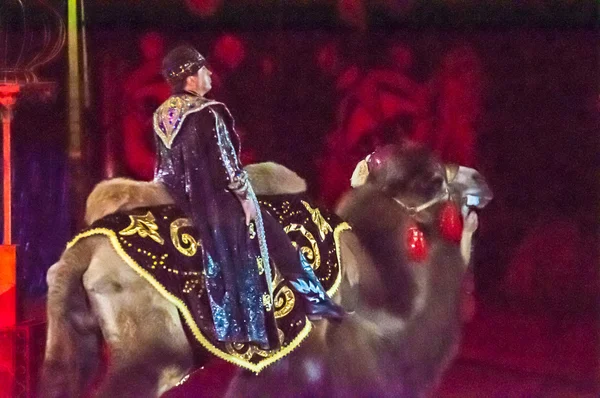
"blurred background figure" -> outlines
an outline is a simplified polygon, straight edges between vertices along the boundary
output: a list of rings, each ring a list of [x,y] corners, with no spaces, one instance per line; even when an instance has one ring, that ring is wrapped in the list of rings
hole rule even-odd
[[[252,110],[252,103],[258,100],[263,93],[250,86],[254,83],[248,81],[247,76],[250,72],[249,57],[247,53],[247,43],[240,35],[233,33],[225,33],[218,36],[212,44],[208,60],[212,72],[213,88],[209,97],[227,104],[232,113],[236,115],[236,130],[241,139],[243,149],[240,156],[243,164],[255,162],[257,158],[252,142],[252,129],[248,126],[256,127],[252,122],[253,118],[257,116],[256,109]],[[261,85],[261,76],[257,75],[254,84]]]
[[[548,313],[561,325],[592,311],[596,305],[595,301],[600,295],[600,287],[597,271],[587,265],[594,263],[597,253],[594,234],[589,230],[578,225],[582,221],[567,217],[546,213],[523,238],[509,264],[501,286],[502,292],[508,302],[512,307],[525,312]]]
[[[393,40],[386,47],[381,60],[377,62],[358,79],[356,84],[340,84],[352,86],[339,105],[338,112],[338,125],[328,138],[321,171],[322,182],[321,187],[321,199],[328,204],[333,204],[345,190],[355,165],[378,146],[393,143],[412,137],[416,128],[423,124],[421,120],[427,113],[425,87],[416,81],[413,75],[414,57],[412,49],[403,43]],[[359,74],[348,71],[350,76]]]
[[[168,98],[170,91],[169,87],[164,81],[160,73],[161,63],[165,53],[165,40],[161,34],[154,32],[150,32],[141,35],[138,42],[138,46],[140,54],[140,65],[125,78],[123,97],[122,140],[126,173],[134,178],[142,180],[152,180],[154,173],[155,153],[153,137],[152,116],[155,109]]]
[[[221,6],[224,0],[185,0],[186,5],[190,11],[202,17],[209,17],[215,14]]]
[[[212,48],[208,58],[213,72],[214,89],[217,90],[213,95],[215,98],[226,103],[235,99],[235,93],[233,89],[232,79],[234,79],[236,73],[246,59],[246,48],[240,37],[234,34],[229,33],[225,33],[216,38],[212,45]]]
[[[436,151],[445,162],[474,167],[476,163],[475,155],[477,123],[482,112],[483,84],[483,76],[481,63],[477,54],[470,46],[464,44],[452,48],[444,55],[437,69],[428,84],[428,107],[429,117],[422,119],[423,123],[414,132],[413,139],[425,143]]]

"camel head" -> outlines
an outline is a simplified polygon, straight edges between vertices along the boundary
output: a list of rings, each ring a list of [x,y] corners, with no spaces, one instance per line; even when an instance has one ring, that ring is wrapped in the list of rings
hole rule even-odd
[[[433,387],[442,371],[456,351],[460,334],[459,300],[461,283],[466,269],[459,242],[449,239],[442,230],[440,221],[452,194],[444,165],[429,150],[416,146],[405,145],[385,147],[373,153],[355,174],[364,180],[343,197],[336,212],[350,224],[364,252],[359,267],[355,311],[343,325],[336,329],[332,327],[328,341],[357,342],[350,350],[342,343],[330,349],[328,354],[332,363],[344,363],[344,371],[332,379],[355,388],[364,388],[371,396],[419,396]],[[411,243],[424,245],[418,257],[411,252]],[[412,240],[414,230],[420,233],[422,240]],[[454,215],[460,221],[461,216],[456,207]],[[351,360],[360,356],[360,362]]]
[[[460,257],[460,249],[457,243],[447,241],[440,230],[440,219],[442,211],[449,197],[449,189],[444,166],[428,149],[414,145],[398,146],[386,146],[374,152],[367,160],[369,172],[363,184],[350,191],[341,201],[337,213],[349,222],[365,247],[372,260],[373,269],[361,269],[361,296],[370,307],[384,308],[391,314],[405,318],[415,316],[426,307],[434,277],[446,278],[451,273],[457,274],[451,277],[453,283],[457,282],[458,274],[465,269]],[[415,244],[424,244],[420,259],[413,256],[410,240],[413,233],[421,234],[422,239]],[[441,252],[446,252],[447,264],[442,264]]]
[[[422,222],[432,222],[423,218],[431,213],[428,209],[439,201],[443,200],[447,194],[447,185],[445,179],[445,171],[439,160],[426,148],[414,145],[388,145],[375,151],[367,160],[369,171],[367,182],[378,188],[386,195],[393,199],[405,210]]]

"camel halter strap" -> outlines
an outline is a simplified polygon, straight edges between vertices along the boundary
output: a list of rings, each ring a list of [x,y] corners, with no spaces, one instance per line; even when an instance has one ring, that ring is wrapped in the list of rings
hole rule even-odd
[[[399,199],[395,198],[391,198],[398,204],[412,216],[413,216],[426,209],[442,201],[448,200],[449,196],[449,192],[448,187],[446,182],[444,180],[444,184],[442,188],[440,193],[430,200],[418,206],[409,206],[404,203]]]

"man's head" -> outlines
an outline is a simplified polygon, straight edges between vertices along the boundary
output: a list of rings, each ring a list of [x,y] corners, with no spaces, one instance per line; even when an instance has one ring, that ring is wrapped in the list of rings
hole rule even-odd
[[[210,75],[212,74],[206,65],[206,60],[197,50],[190,46],[185,45],[177,47],[169,52],[165,57],[163,61],[162,70],[163,75],[171,87],[173,92],[188,91],[196,93],[201,96],[207,93],[211,88],[211,80]]]

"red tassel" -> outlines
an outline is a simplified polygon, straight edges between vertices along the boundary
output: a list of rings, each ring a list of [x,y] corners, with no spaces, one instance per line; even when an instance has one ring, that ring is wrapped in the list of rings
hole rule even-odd
[[[439,221],[440,225],[439,226],[442,237],[445,239],[455,243],[460,243],[462,233],[463,225],[462,217],[458,208],[453,202],[447,201],[443,206],[440,212]]]
[[[426,259],[428,254],[428,249],[426,241],[423,232],[415,225],[408,227],[407,234],[407,238],[406,242],[407,248],[407,252],[410,259],[415,262],[420,262]]]

